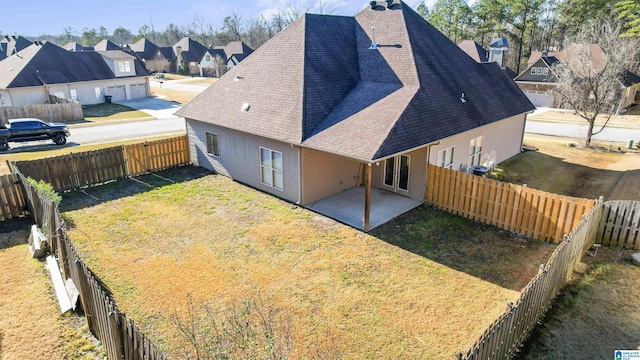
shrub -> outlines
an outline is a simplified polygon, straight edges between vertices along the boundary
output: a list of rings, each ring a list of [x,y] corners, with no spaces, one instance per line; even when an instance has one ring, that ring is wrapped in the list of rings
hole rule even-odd
[[[41,180],[38,181],[30,177],[26,180],[33,186],[43,195],[48,199],[54,202],[58,206],[63,198],[56,192],[51,184]]]

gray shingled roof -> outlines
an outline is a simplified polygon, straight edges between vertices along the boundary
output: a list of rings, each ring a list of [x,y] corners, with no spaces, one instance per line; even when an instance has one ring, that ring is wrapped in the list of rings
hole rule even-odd
[[[12,56],[0,62],[0,88],[13,88],[33,86],[40,86],[44,84],[64,83],[108,79],[112,79],[116,77],[98,52],[71,52],[51,43],[47,42],[41,45],[34,44],[19,52],[18,56]],[[136,59],[136,72],[141,67]],[[138,74],[147,75],[146,71]]]
[[[107,39],[104,39],[94,46],[94,51],[99,51],[120,50],[121,48],[117,45],[111,41]]]
[[[241,61],[253,52],[253,50],[241,41],[235,41],[227,44],[223,49],[226,55],[226,59],[230,59],[234,54],[239,61]]]
[[[14,54],[14,51],[18,52],[26,48],[32,44],[31,41],[19,35],[6,35],[4,36],[0,36],[0,60],[1,60]]]
[[[458,46],[477,62],[488,62],[488,51],[479,44],[473,40],[464,40],[460,42],[459,41]]]
[[[205,46],[194,40],[188,37],[184,37],[175,44],[172,47],[175,54],[179,54],[177,48],[181,46],[182,61],[187,62],[200,62],[202,58],[207,50]]]
[[[366,161],[373,161],[436,141],[481,126],[535,109],[515,83],[503,75],[499,65],[477,63],[402,2],[390,9],[381,6],[374,10],[367,8],[354,17],[306,14],[260,48],[178,112],[183,117]],[[370,50],[372,25],[376,28],[377,49]],[[244,103],[250,106],[249,111],[241,111]]]
[[[135,43],[129,45],[130,49],[137,54],[140,59],[148,60],[152,59],[158,46],[152,42],[145,38],[142,38]]]

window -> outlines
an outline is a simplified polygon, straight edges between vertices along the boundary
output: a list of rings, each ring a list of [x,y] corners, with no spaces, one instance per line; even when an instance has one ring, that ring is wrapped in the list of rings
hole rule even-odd
[[[450,169],[452,169],[453,164],[454,152],[454,147],[449,147],[449,148],[442,150],[438,152],[438,157],[437,162],[438,166],[443,167]]]
[[[549,69],[547,68],[543,68],[543,75],[548,75]]]
[[[480,163],[482,153],[483,141],[483,136],[471,139],[469,149],[468,167],[481,164]]]
[[[536,75],[537,71],[537,67],[532,67],[531,70],[531,75]]]
[[[131,67],[129,61],[118,61],[119,71],[123,73],[129,72],[131,71]]]
[[[205,57],[205,59],[208,63],[211,59],[210,54],[209,56],[208,53]]]
[[[219,138],[217,134],[207,133],[206,134],[206,139],[207,153],[216,157],[220,156],[219,142]]]
[[[77,93],[76,89],[70,89],[70,93],[71,97],[72,100],[77,101],[78,99]]]
[[[101,99],[101,95],[102,93],[100,87],[96,87],[94,88],[96,99],[99,100]]]
[[[283,170],[282,153],[265,148],[260,148],[261,164],[261,180],[262,184],[275,188],[279,190],[283,190]]]

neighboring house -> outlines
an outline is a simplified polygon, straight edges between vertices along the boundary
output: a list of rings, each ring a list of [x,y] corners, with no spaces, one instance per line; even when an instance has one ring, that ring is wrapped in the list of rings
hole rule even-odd
[[[111,95],[115,101],[149,96],[148,75],[140,63],[131,56],[121,51],[93,52],[71,52],[49,42],[32,44],[17,54],[0,62],[0,99],[2,105],[44,104],[48,102],[50,94],[59,98],[71,99],[84,104],[92,104],[105,102],[104,95]]]
[[[598,73],[603,70],[606,63],[606,54],[598,44],[573,44],[560,51],[556,52],[533,52],[529,60],[527,69],[514,79],[518,85],[535,105],[539,107],[556,107],[560,106],[553,93],[557,80],[553,72],[553,65],[559,62],[565,63],[586,53],[590,54],[590,58],[584,60],[590,62],[594,72]],[[640,76],[627,71],[619,76],[620,86],[615,93],[610,95],[609,102],[620,112],[640,102]]]
[[[80,44],[76,42],[70,42],[63,45],[63,49],[70,51],[76,52],[83,51],[94,51],[94,47],[85,47]]]
[[[0,60],[15,54],[16,53],[31,45],[33,42],[19,35],[7,35],[3,36],[0,36]]]
[[[191,75],[200,74],[200,65],[207,51],[206,47],[198,42],[188,37],[185,37],[172,46],[173,51],[176,57],[176,67],[178,70]]]
[[[140,59],[145,61],[152,60],[158,48],[158,46],[152,42],[145,38],[141,38],[141,39],[134,43],[129,45],[130,50],[136,54]]]
[[[241,41],[235,41],[223,46],[217,46],[214,48],[209,48],[208,51],[213,61],[207,64],[208,66],[205,71],[201,71],[201,76],[211,76],[220,77],[221,75],[235,66],[241,61],[253,52],[253,50]]]
[[[500,67],[493,63],[477,63],[404,3],[373,2],[372,8],[367,8],[354,17],[305,14],[231,70],[176,113],[185,118],[192,162],[283,199],[306,206],[346,190],[356,190],[363,179],[365,189],[362,204],[370,204],[372,190],[417,202],[425,198],[427,163],[460,170],[478,165],[486,154],[496,151],[495,161],[501,162],[521,152],[526,114],[535,108],[513,81],[502,75]],[[383,204],[365,205],[363,228],[368,229],[371,206],[385,208]],[[372,27],[376,27],[373,41]]]
[[[167,73],[172,73],[177,71],[176,64],[176,56],[174,52],[172,47],[158,47],[152,57],[152,59],[146,62],[147,69],[158,72]]]
[[[93,47],[95,51],[103,51],[118,50],[122,50],[120,46],[117,45],[111,41],[107,39],[104,39],[97,44]]]
[[[238,41],[230,42],[230,43],[223,47],[223,50],[226,56],[226,61],[227,71],[237,65],[255,50],[252,49],[242,42]]]
[[[458,46],[466,53],[477,62],[481,63],[488,62],[496,62],[503,69],[505,74],[511,79],[514,79],[517,75],[513,70],[508,67],[504,66],[504,54],[508,49],[508,43],[506,39],[502,38],[494,38],[491,43],[489,52],[478,43],[472,40],[464,40],[458,43]]]

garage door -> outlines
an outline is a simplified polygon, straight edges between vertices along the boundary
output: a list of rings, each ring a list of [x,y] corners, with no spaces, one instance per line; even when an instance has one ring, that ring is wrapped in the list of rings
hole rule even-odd
[[[126,100],[126,96],[125,89],[124,85],[120,85],[122,86],[107,87],[107,95],[111,95],[112,96],[112,100],[113,102]]]
[[[553,107],[554,105],[554,99],[553,95],[542,93],[525,92],[525,94],[533,104],[534,106],[539,107]]]
[[[131,97],[132,99],[141,98],[147,97],[146,89],[146,85],[145,83],[141,83],[139,84],[131,84],[130,87],[131,93]]]

